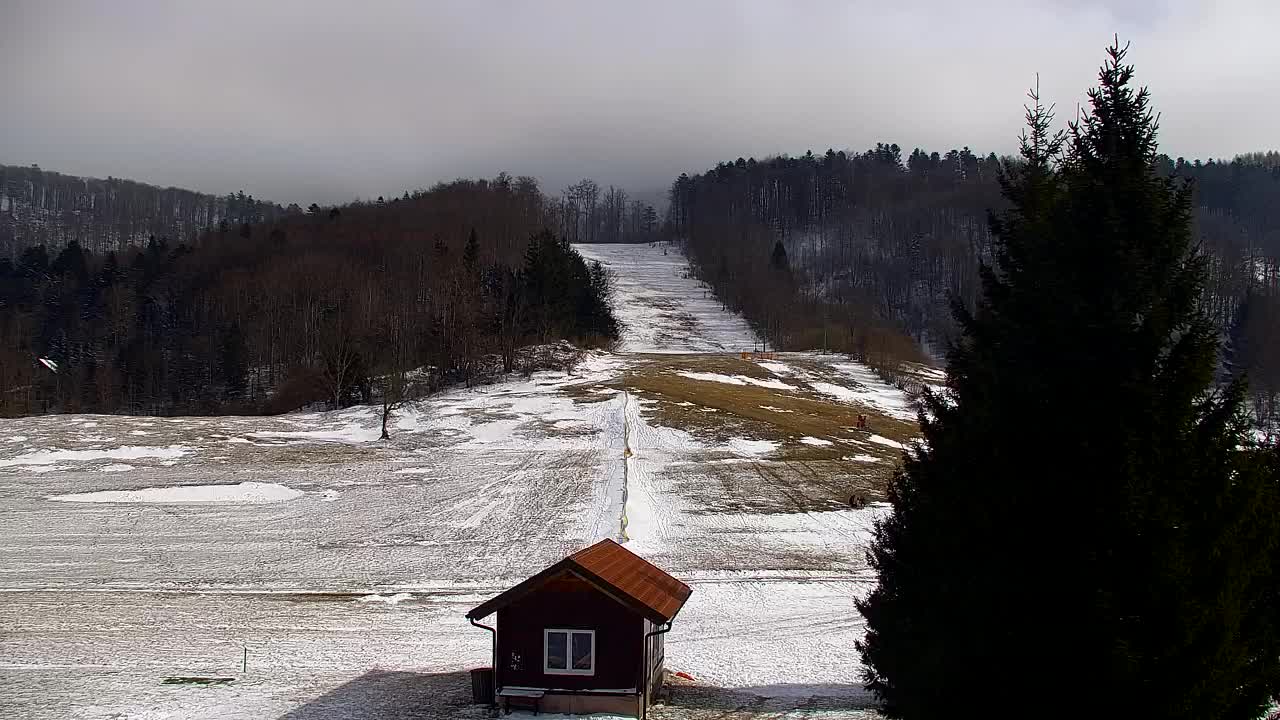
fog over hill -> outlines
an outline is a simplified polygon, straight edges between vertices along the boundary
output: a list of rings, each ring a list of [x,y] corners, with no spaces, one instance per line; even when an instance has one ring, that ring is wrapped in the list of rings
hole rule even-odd
[[[0,62],[9,78],[0,118],[0,162],[47,167],[76,175],[125,177],[219,195],[239,190],[286,205],[331,204],[395,194],[460,177],[491,177],[502,171],[536,175],[545,188],[559,189],[584,177],[642,193],[726,158],[865,149],[880,141],[945,150],[965,146],[1003,154],[1015,152],[1023,92],[1039,78],[1043,95],[1070,116],[1093,76],[1080,58],[1092,57],[1116,34],[1131,41],[1146,82],[1159,90],[1164,145],[1189,158],[1228,157],[1273,145],[1273,119],[1280,111],[1272,75],[1280,60],[1271,32],[1280,24],[1280,6],[1269,0],[1031,0],[789,3],[657,0],[636,8],[594,3],[343,3],[336,0],[178,4],[139,0],[104,3],[18,0],[6,4],[0,29]]]

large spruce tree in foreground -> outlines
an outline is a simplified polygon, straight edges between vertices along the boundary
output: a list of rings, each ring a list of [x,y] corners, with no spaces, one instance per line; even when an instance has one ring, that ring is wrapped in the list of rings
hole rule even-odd
[[[980,707],[987,717],[1256,718],[1276,691],[1280,668],[1273,561],[1280,531],[1275,453],[1249,445],[1240,384],[1214,390],[1218,338],[1198,307],[1205,271],[1190,229],[1190,187],[1153,172],[1157,130],[1146,90],[1131,87],[1132,69],[1119,45],[1111,48],[1087,114],[1064,135],[1050,133],[1051,113],[1033,92],[1021,162],[1008,166],[1003,186],[1011,208],[991,221],[998,240],[992,266],[983,268],[984,297],[973,313],[956,310],[964,335],[948,356],[949,392],[926,398],[922,447],[912,453],[891,486],[892,514],[880,524],[870,556],[880,584],[860,606],[869,628],[861,647],[869,683],[892,717],[940,718]]]

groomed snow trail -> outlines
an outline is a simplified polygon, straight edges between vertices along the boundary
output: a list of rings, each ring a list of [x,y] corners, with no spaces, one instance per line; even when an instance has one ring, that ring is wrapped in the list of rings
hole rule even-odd
[[[72,415],[0,421],[0,716],[30,718],[284,718],[312,720],[403,716],[411,710],[429,718],[480,717],[468,703],[467,669],[489,663],[489,637],[462,619],[468,609],[580,547],[610,536],[694,586],[694,593],[667,639],[667,666],[695,677],[701,692],[723,693],[778,716],[807,717],[815,706],[823,718],[866,717],[855,645],[863,630],[853,600],[870,587],[864,552],[880,507],[854,511],[840,502],[838,490],[889,467],[898,447],[884,436],[764,435],[760,424],[728,427],[729,413],[632,387],[635,372],[657,373],[712,393],[766,393],[758,412],[784,419],[804,414],[787,406],[799,397],[901,413],[906,401],[842,358],[782,354],[756,368],[720,372],[717,365],[758,343],[749,326],[685,273],[685,259],[673,248],[611,245],[577,247],[617,271],[616,307],[627,328],[617,353],[592,353],[571,373],[552,373],[443,394],[398,410],[391,442],[378,442],[379,407],[273,417],[153,418]],[[225,686],[163,681],[191,677],[229,677]],[[654,719],[708,717],[672,706]],[[672,409],[703,420],[683,427]]]
[[[574,246],[587,260],[599,262],[614,272],[615,286],[615,312],[625,327],[618,351],[628,353],[676,353],[737,352],[759,346],[760,340],[740,315],[724,312],[710,289],[688,276],[688,262],[678,249],[662,245],[595,244]]]

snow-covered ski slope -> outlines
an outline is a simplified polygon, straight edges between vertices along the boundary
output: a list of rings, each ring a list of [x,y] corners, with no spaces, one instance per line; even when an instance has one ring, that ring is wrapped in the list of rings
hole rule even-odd
[[[618,349],[623,352],[668,353],[729,352],[753,349],[760,341],[741,315],[721,311],[720,304],[709,289],[688,277],[688,262],[680,252],[673,248],[628,244],[596,244],[574,246],[584,257],[601,263],[613,271],[616,285],[615,313],[626,327]]]
[[[591,354],[571,373],[546,373],[432,397],[397,412],[391,441],[378,441],[378,407],[275,417],[156,418],[72,415],[0,421],[0,718],[444,718],[484,716],[470,704],[466,669],[489,664],[489,635],[466,624],[464,611],[576,549],[605,537],[616,538],[694,586],[667,642],[667,668],[692,676],[654,718],[771,717],[865,717],[869,711],[854,643],[863,631],[854,603],[871,581],[864,554],[879,507],[849,510],[848,496],[880,487],[914,430],[905,398],[844,358],[792,353],[757,362],[737,357],[755,341],[749,329],[681,273],[684,261],[674,249],[644,246],[582,246],[583,254],[609,263],[618,273],[617,307],[628,325],[620,352]],[[870,432],[853,430],[858,412],[871,417]]]

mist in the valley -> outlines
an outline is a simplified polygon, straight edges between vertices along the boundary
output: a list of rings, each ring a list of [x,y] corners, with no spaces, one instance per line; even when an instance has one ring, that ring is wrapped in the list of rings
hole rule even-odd
[[[1270,0],[1097,0],[868,2],[422,3],[270,2],[171,3],[128,0],[108,3],[15,1],[0,12],[0,66],[5,67],[6,97],[0,108],[0,162],[102,177],[110,175],[219,193],[240,189],[279,202],[334,202],[392,194],[457,177],[491,176],[502,170],[537,176],[550,192],[584,176],[655,196],[681,171],[698,172],[719,160],[832,148],[862,150],[880,141],[944,152],[954,146],[1001,154],[1015,151],[1025,92],[1039,77],[1043,96],[1058,103],[1059,120],[1070,119],[1113,32],[1132,43],[1132,57],[1162,112],[1162,148],[1176,156],[1222,157],[1267,147],[1280,99],[1271,92],[1280,46],[1264,37],[1280,25],[1280,5]]]

